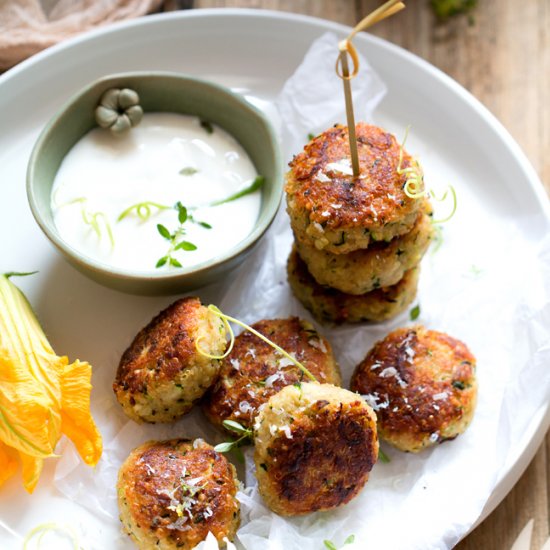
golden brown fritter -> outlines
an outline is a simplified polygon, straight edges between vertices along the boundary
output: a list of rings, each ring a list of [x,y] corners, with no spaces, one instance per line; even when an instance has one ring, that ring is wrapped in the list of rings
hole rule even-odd
[[[159,422],[170,422],[189,411],[194,403],[204,394],[214,381],[219,369],[219,361],[211,359],[198,352],[196,344],[199,340],[201,350],[211,355],[222,355],[226,347],[225,329],[223,321],[201,304],[199,298],[188,297],[179,300],[158,314],[146,327],[141,330],[121,358],[113,388],[119,402],[128,416],[136,421]]]
[[[331,509],[346,503],[356,496],[367,481],[369,474],[378,456],[378,443],[376,427],[376,417],[369,405],[356,394],[329,384],[304,383],[299,386],[288,386],[273,396],[260,410],[256,418],[254,432],[256,474],[260,493],[270,508],[279,515],[290,516]]]
[[[239,524],[239,504],[236,499],[237,483],[235,469],[226,458],[200,439],[196,440],[175,439],[164,441],[150,441],[136,448],[129,456],[119,470],[117,489],[120,518],[126,532],[141,550],[189,550],[205,539],[209,531],[222,543],[224,537],[233,540]]]
[[[362,295],[382,287],[387,287],[397,284],[403,277],[405,272],[419,264],[431,241],[433,232],[430,215],[426,213],[420,213],[414,227],[406,234],[392,240],[388,243],[382,242],[371,244],[368,249],[359,250],[346,254],[332,254],[297,241],[296,245],[300,256],[307,266],[308,270],[318,283],[335,289],[347,294]]]
[[[394,317],[406,310],[416,296],[420,268],[416,267],[406,271],[402,279],[395,285],[377,289],[362,295],[346,294],[326,286],[319,285],[308,271],[305,263],[299,256],[294,246],[288,260],[287,268],[289,284],[298,300],[321,322],[344,323],[351,323],[368,321],[373,322],[380,322]]]
[[[477,394],[477,383],[475,375],[475,358],[463,343],[443,333],[417,326],[412,328],[403,328],[393,331],[383,340],[377,343],[355,370],[351,382],[351,389],[365,396],[377,413],[379,436],[401,450],[415,452],[449,439],[454,439],[466,429],[473,417]]]
[[[222,362],[219,379],[205,397],[203,404],[203,410],[212,422],[221,426],[223,421],[228,419],[236,421],[247,427],[252,427],[253,421],[259,406],[285,386],[304,380],[304,373],[288,359],[252,333],[243,332],[235,340],[233,350]],[[251,326],[301,362],[315,377],[318,381],[341,385],[341,376],[328,341],[318,334],[314,327],[308,322],[295,317],[287,319],[262,320]]]
[[[370,241],[389,240],[410,230],[414,224],[421,201],[409,198],[403,189],[407,176],[397,172],[401,147],[393,135],[375,126],[360,122],[356,127],[361,172],[359,178],[354,178],[351,169],[347,126],[337,125],[316,137],[307,144],[302,152],[291,161],[286,184],[287,208],[295,235],[299,241],[334,254],[343,254],[369,246]],[[403,151],[402,169],[417,165],[416,161]]]

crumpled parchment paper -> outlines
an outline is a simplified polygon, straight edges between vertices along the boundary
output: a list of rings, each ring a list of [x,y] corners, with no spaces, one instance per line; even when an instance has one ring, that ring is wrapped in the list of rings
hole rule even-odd
[[[419,322],[433,329],[444,331],[466,342],[478,360],[479,398],[476,415],[470,428],[457,439],[417,455],[405,454],[381,444],[392,462],[376,464],[366,487],[351,503],[333,511],[284,520],[267,509],[257,491],[253,471],[252,448],[246,451],[246,466],[237,465],[245,488],[239,493],[243,521],[235,545],[248,550],[322,550],[324,540],[331,540],[338,548],[351,533],[356,540],[345,549],[383,548],[387,550],[450,549],[467,532],[482,510],[504,468],[513,460],[523,433],[550,398],[550,381],[547,370],[550,360],[550,242],[526,233],[524,227],[480,204],[467,182],[454,182],[460,200],[456,216],[442,228],[443,242],[424,257],[417,303],[422,304]],[[146,440],[180,436],[201,437],[214,444],[227,437],[213,429],[197,409],[173,425],[140,426],[124,419],[107,384],[95,389],[93,409],[106,441],[105,452],[95,472],[82,465],[70,447],[65,450],[56,471],[56,486],[68,497],[96,513],[113,532],[119,532],[115,485],[118,467],[132,449]],[[213,298],[222,310],[247,322],[296,315],[311,318],[292,295],[286,281],[286,260],[293,240],[284,207],[260,247],[224,288],[197,292],[204,300]],[[287,158],[300,151],[309,133],[316,133],[337,122],[345,122],[341,83],[334,73],[337,38],[329,33],[317,41],[284,87],[277,102],[281,120],[280,129]],[[347,386],[353,369],[377,339],[383,338],[390,330],[409,323],[407,313],[383,324],[319,328],[332,343]],[[383,84],[362,58],[360,74],[354,81],[356,120],[369,120],[384,91]],[[210,539],[200,544],[202,550],[215,550],[216,543]],[[133,547],[120,534],[116,548]]]

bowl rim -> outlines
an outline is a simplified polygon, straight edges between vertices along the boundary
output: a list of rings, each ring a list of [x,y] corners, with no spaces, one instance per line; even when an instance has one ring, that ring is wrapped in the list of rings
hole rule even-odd
[[[54,246],[67,257],[97,274],[120,280],[161,282],[197,276],[214,268],[230,262],[257,244],[273,222],[281,204],[283,192],[283,159],[278,136],[271,122],[264,113],[240,94],[227,87],[193,75],[171,71],[148,71],[130,71],[108,74],[95,80],[72,95],[48,121],[40,133],[33,147],[27,164],[26,179],[26,189],[27,199],[33,216],[42,231]],[[36,173],[36,164],[44,144],[50,137],[63,114],[83,96],[96,87],[127,78],[166,78],[203,85],[226,95],[242,108],[251,112],[264,126],[269,137],[274,158],[275,176],[273,184],[278,188],[265,207],[265,214],[262,219],[258,218],[254,227],[248,235],[228,250],[200,263],[188,267],[184,266],[173,271],[137,271],[110,266],[108,263],[98,261],[68,244],[57,232],[50,229],[41,216],[35,189]],[[168,110],[159,112],[174,112]]]

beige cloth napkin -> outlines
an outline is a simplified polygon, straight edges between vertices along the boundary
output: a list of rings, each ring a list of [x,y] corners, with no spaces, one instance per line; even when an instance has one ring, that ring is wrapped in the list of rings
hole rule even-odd
[[[31,55],[64,39],[99,26],[140,16],[157,10],[163,5],[163,0],[0,0],[0,71],[6,70]]]

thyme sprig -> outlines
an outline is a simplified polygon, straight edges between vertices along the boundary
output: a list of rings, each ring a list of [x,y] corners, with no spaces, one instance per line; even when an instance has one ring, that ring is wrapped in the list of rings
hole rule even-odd
[[[209,304],[208,309],[222,320],[230,336],[230,344],[224,354],[219,356],[210,354],[201,349],[199,344],[204,337],[200,337],[195,340],[195,347],[200,354],[211,359],[221,360],[228,356],[231,352],[233,348],[235,339],[234,333],[231,327],[230,322],[238,325],[259,338],[292,362],[296,366],[312,381],[317,382],[317,378],[301,363],[297,359],[259,332],[248,325],[237,319],[223,313],[216,305]]]
[[[181,263],[173,254],[179,250],[190,251],[196,250],[197,246],[182,237],[187,233],[184,225],[188,222],[198,225],[206,229],[212,229],[212,224],[196,219],[193,215],[193,211],[200,207],[185,207],[180,200],[171,206],[152,201],[144,201],[133,204],[121,212],[117,219],[117,223],[134,214],[143,222],[148,221],[153,215],[163,211],[173,209],[177,211],[178,215],[179,226],[172,232],[164,225],[159,222],[156,226],[159,234],[170,243],[168,250],[156,263],[156,269],[168,265],[175,267],[183,267]],[[224,204],[238,199],[254,192],[261,188],[265,181],[264,176],[257,176],[249,186],[223,199],[209,203],[205,207],[212,207]],[[98,217],[104,216],[101,212],[86,215],[85,222],[90,224],[99,233]],[[193,175],[198,170],[184,167],[179,173],[185,175]],[[114,242],[110,226],[104,217],[109,236],[114,247]],[[87,200],[82,198],[75,201],[83,201]]]
[[[233,449],[239,447],[252,437],[253,433],[252,429],[244,427],[244,426],[237,422],[232,420],[224,420],[222,423],[224,427],[228,430],[240,435],[240,437],[234,440],[218,444],[213,448],[218,452],[223,453],[228,452]]]
[[[165,239],[171,243],[166,254],[158,260],[155,267],[158,268],[168,264],[174,267],[183,267],[179,260],[172,255],[178,250],[193,251],[197,249],[196,245],[186,240],[181,240],[181,237],[186,233],[184,225],[188,219],[188,213],[186,208],[181,202],[175,204],[178,210],[178,216],[179,226],[172,234],[163,224],[157,224],[157,229],[160,235]]]

